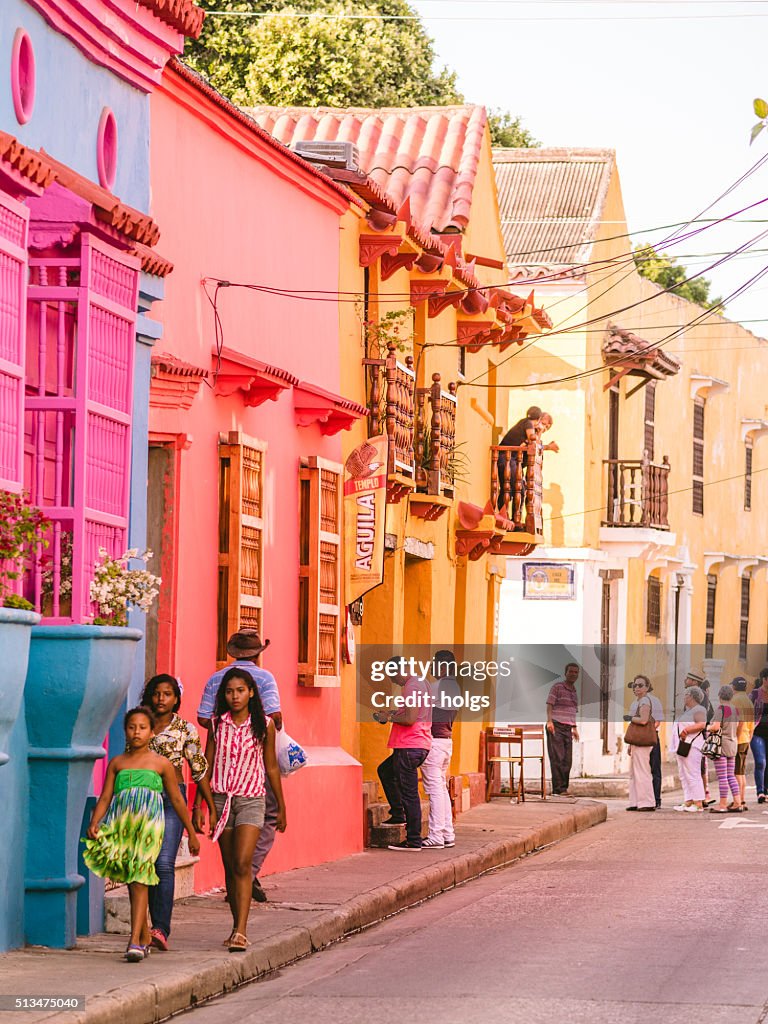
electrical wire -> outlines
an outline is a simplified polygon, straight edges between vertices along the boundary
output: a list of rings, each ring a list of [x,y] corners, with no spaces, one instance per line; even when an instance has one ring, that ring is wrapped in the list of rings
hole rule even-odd
[[[434,15],[427,12],[404,15],[394,15],[366,13],[301,12],[280,10],[270,11],[249,11],[241,12],[208,10],[205,16],[241,19],[264,19],[274,17],[313,20],[407,22],[435,21],[446,22],[467,22],[488,24],[503,23],[521,23],[610,22],[614,23],[633,22],[663,22],[713,20],[760,19],[768,17],[768,12],[732,12],[725,14],[712,14],[698,13],[692,14],[644,15],[628,14],[621,17],[602,15],[571,16],[554,13],[550,16],[524,15],[495,15],[479,17],[475,15]]]

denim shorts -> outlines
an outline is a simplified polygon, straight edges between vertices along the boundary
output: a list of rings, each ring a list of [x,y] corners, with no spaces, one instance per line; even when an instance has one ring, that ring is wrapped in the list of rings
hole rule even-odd
[[[261,829],[264,825],[265,813],[265,796],[255,797],[233,796],[228,819],[224,831],[243,825],[247,825]],[[224,809],[227,798],[225,794],[213,793],[213,798],[217,813],[220,816]]]

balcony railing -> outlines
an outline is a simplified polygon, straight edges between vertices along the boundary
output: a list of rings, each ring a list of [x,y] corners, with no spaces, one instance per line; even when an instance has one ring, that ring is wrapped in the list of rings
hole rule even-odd
[[[414,447],[415,425],[415,375],[412,356],[406,356],[404,364],[398,360],[394,343],[389,343],[387,360],[371,360],[367,361],[372,368],[369,406],[370,436],[375,436],[385,431],[389,440],[388,474],[395,474],[414,479],[416,471]]]
[[[457,471],[456,420],[457,399],[455,383],[450,383],[448,392],[442,390],[440,373],[433,373],[431,388],[416,388],[416,428],[415,445],[417,469],[416,476],[418,489],[428,494],[453,498]]]
[[[542,505],[543,454],[540,442],[532,441],[518,446],[491,446],[490,455],[491,498],[493,509],[499,511],[506,510],[506,516],[514,525],[514,530],[540,536],[543,532]]]
[[[668,530],[668,481],[670,469],[669,459],[665,455],[661,464],[654,463],[645,455],[640,460],[603,460],[607,473],[607,501],[605,526],[648,528]]]

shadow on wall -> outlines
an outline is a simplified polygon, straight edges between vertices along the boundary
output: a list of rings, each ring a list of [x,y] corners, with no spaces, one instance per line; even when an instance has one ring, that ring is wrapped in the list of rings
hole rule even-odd
[[[550,508],[549,520],[551,533],[551,546],[560,547],[564,546],[565,540],[564,520],[562,516],[564,501],[562,490],[558,484],[554,483],[543,490],[543,500]]]

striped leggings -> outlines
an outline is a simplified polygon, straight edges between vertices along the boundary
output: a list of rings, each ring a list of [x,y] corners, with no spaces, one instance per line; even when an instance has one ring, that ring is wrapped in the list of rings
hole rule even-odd
[[[735,761],[735,757],[720,756],[714,760],[718,780],[720,799],[724,800],[727,798],[729,790],[735,796],[739,796],[739,787],[734,775]]]

